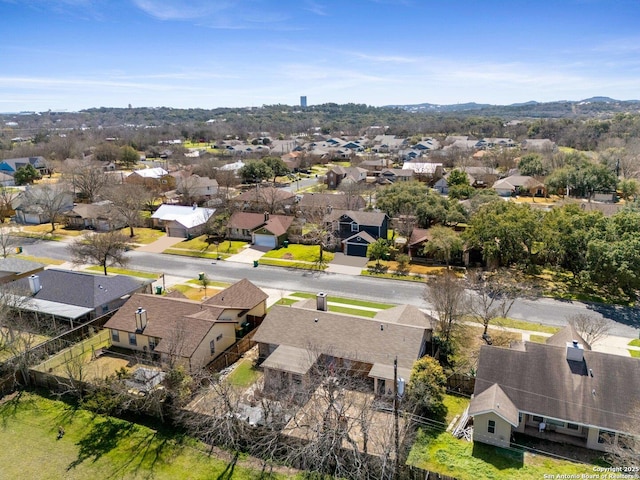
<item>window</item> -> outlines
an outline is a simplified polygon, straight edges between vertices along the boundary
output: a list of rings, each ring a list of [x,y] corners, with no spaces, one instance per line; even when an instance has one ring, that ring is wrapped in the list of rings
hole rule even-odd
[[[552,425],[557,426],[563,428],[565,427],[565,422],[560,421],[551,419],[547,419],[546,421],[547,425]]]
[[[615,436],[615,432],[604,430],[600,430],[599,432],[598,439],[598,443],[601,444],[609,444],[613,445],[614,444]]]
[[[107,313],[109,310],[109,306],[107,305],[103,305],[102,308],[102,313]]]
[[[216,341],[218,341],[222,340],[223,336],[223,334],[219,334],[216,338]]]
[[[496,424],[494,420],[488,420],[488,427],[487,429],[488,433],[494,434],[495,432],[495,428]]]
[[[359,227],[357,223],[352,223],[351,226],[351,231],[353,232],[357,232],[359,231]]]
[[[210,342],[210,354],[213,355],[215,354],[215,342],[216,341],[212,340]]]
[[[536,415],[532,416],[532,421],[537,422],[539,423],[544,421],[544,418],[540,416],[534,416]]]
[[[156,338],[152,337],[150,337],[149,340],[149,348],[152,352],[154,350],[157,344],[156,342]]]
[[[580,426],[576,424],[571,423],[567,423],[566,427],[567,429],[576,430],[576,431],[580,429]]]
[[[133,346],[136,346],[137,344],[137,338],[135,333],[129,333],[129,344]]]
[[[111,331],[112,341],[118,343],[120,342],[119,336],[119,332],[118,330],[114,330],[112,329]]]

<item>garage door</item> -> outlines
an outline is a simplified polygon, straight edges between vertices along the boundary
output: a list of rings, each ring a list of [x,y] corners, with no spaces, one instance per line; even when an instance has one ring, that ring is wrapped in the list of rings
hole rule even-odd
[[[187,234],[186,229],[177,227],[167,227],[167,235],[170,237],[175,237],[186,238]]]
[[[368,245],[364,244],[356,244],[346,243],[346,255],[351,256],[367,257],[367,251]]]
[[[255,234],[254,237],[254,244],[257,246],[267,247],[272,248],[276,248],[276,237],[271,235]]]

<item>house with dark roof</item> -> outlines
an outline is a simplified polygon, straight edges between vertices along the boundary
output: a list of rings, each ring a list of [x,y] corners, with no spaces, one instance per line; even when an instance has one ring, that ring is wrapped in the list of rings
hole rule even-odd
[[[283,388],[293,388],[297,385],[309,386],[313,379],[314,369],[319,365],[345,369],[348,373],[368,380],[372,391],[379,395],[391,395],[394,391],[394,358],[398,361],[398,377],[409,379],[413,363],[424,355],[432,333],[432,318],[415,307],[403,305],[379,312],[373,319],[328,312],[329,301],[325,293],[319,293],[315,299],[304,300],[291,306],[273,305],[252,339],[259,344],[259,354],[264,374],[264,392],[275,394]]]
[[[111,201],[106,200],[99,202],[95,202],[91,204],[75,204],[73,208],[63,214],[64,219],[67,226],[73,228],[83,229],[87,228],[99,231],[110,231],[116,229],[124,228],[127,222],[122,215],[112,205]]]
[[[236,240],[251,241],[254,245],[272,248],[280,247],[288,237],[290,228],[294,220],[293,216],[271,214],[267,213],[235,212],[230,218],[227,224],[227,235],[229,239]]]
[[[385,184],[391,184],[397,182],[405,182],[410,181],[414,179],[414,173],[412,170],[408,169],[386,168],[379,172],[378,183]]]
[[[368,245],[375,242],[379,238],[387,239],[388,227],[388,218],[386,214],[381,212],[371,212],[347,210],[334,210],[325,217],[325,223],[330,224],[335,237],[341,242],[343,251],[346,255],[366,257]]]
[[[319,213],[326,214],[334,209],[343,210],[362,210],[366,205],[364,198],[359,195],[348,195],[339,192],[337,193],[305,193],[299,196],[299,199],[296,205],[296,210],[300,211],[302,215],[309,214],[313,215]]]
[[[602,451],[623,443],[627,437],[640,435],[640,424],[629,417],[637,418],[640,401],[640,359],[592,351],[589,346],[572,327],[566,327],[543,344],[529,342],[519,343],[510,348],[483,345],[480,351],[474,393],[468,413],[473,417],[473,441],[509,448],[512,434],[517,433]]]
[[[326,183],[329,189],[334,189],[344,182],[353,183],[361,183],[366,181],[367,173],[366,169],[358,167],[348,167],[336,166],[327,171],[325,184]]]
[[[266,187],[256,186],[229,200],[231,204],[235,209],[253,212],[285,213],[290,211],[296,200],[295,195],[288,191],[270,186]]]
[[[248,280],[243,279],[202,302],[181,298],[143,294],[133,295],[103,327],[110,330],[112,345],[135,352],[146,353],[166,364],[174,361],[185,366],[190,372],[204,367],[237,341],[245,332],[259,325],[266,312],[266,302],[268,295]]]
[[[15,257],[8,257],[4,258],[0,258],[0,284],[9,283],[40,272],[45,269],[45,264]]]
[[[16,281],[15,287],[25,292],[24,302],[20,304],[20,310],[32,312],[39,317],[51,317],[54,321],[63,320],[68,321],[72,324],[87,321],[110,312],[119,308],[136,292],[150,291],[152,280],[142,280],[123,275],[107,276],[50,268],[41,271]]]

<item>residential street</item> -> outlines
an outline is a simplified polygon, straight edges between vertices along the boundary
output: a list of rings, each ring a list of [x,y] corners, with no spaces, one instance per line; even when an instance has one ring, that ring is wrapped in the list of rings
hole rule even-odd
[[[234,282],[246,277],[260,287],[290,291],[325,292],[331,295],[402,304],[410,304],[429,311],[431,306],[422,298],[426,287],[417,283],[335,273],[315,272],[259,265],[256,269],[250,264],[160,254],[141,251],[132,251],[128,253],[130,260],[128,268],[185,278],[197,278],[199,272],[204,272],[214,281]],[[517,300],[510,313],[511,317],[548,325],[561,326],[565,324],[568,317],[577,313],[591,313],[613,320],[610,334],[622,337],[637,338],[640,325],[640,310],[636,308],[620,307],[541,298],[536,300]],[[25,255],[69,260],[65,242],[51,242],[29,239],[21,239]]]

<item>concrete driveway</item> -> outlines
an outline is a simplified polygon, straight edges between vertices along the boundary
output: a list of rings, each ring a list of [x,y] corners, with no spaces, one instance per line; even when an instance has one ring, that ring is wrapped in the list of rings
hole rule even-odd
[[[164,235],[164,236],[153,242],[149,244],[136,248],[137,251],[149,252],[154,253],[161,253],[165,250],[185,240],[185,238],[177,237],[171,237]]]
[[[334,258],[325,271],[331,273],[337,273],[349,275],[360,275],[361,271],[365,269],[368,259],[364,257],[348,256],[340,252],[336,252]]]
[[[232,255],[224,261],[228,261],[241,263],[252,264],[256,260],[258,260],[268,251],[272,249],[268,247],[262,247],[251,245],[246,247],[240,252],[236,254]]]

